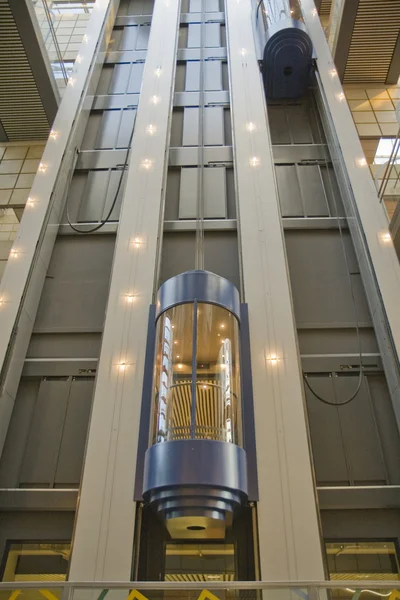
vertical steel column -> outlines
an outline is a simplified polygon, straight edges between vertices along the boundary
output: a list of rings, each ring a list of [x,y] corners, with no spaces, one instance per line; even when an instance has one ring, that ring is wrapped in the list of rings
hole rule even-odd
[[[259,528],[258,532],[262,580],[316,580],[324,578],[324,574],[315,495],[310,459],[299,358],[285,251],[263,87],[255,50],[250,0],[226,0],[229,60],[234,140],[234,151],[245,300],[249,308],[259,490],[258,516]]]
[[[98,369],[71,563],[70,580],[130,580],[135,518],[135,505],[133,497],[138,442],[149,306],[152,302],[162,219],[169,137],[169,125],[172,106],[180,8],[180,0],[155,0],[149,44],[135,126],[126,186],[121,210],[104,331]]]

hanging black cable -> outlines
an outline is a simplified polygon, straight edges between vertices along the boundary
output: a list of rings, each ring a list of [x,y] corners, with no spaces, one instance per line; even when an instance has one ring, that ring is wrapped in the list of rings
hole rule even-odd
[[[327,158],[325,156],[325,166],[328,177],[330,189],[336,215],[340,238],[345,264],[350,290],[353,308],[354,313],[359,357],[360,367],[358,382],[355,392],[347,399],[343,402],[337,403],[327,400],[318,394],[312,387],[308,380],[307,376],[303,371],[303,379],[306,386],[313,395],[316,398],[323,403],[330,406],[338,407],[346,405],[353,401],[358,394],[361,388],[364,376],[362,364],[362,349],[358,314],[357,307],[350,270],[343,234],[338,208],[333,187]],[[318,107],[314,105],[316,116],[316,120],[321,144],[323,143],[323,139],[319,119]]]
[[[121,176],[119,180],[116,192],[110,209],[105,219],[95,226],[93,228],[84,230],[77,228],[71,221],[69,211],[69,204],[67,198],[66,209],[66,215],[69,226],[77,233],[84,235],[86,234],[90,234],[99,230],[108,222],[113,211],[115,207],[122,183],[124,174],[128,164],[130,150],[131,148],[134,130],[134,124],[133,122],[132,129],[128,143],[125,160],[122,167],[121,172]]]

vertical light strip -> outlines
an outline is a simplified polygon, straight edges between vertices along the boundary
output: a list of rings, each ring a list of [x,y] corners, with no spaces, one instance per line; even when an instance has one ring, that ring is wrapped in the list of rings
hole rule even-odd
[[[97,377],[70,571],[70,580],[112,580],[129,581],[131,574],[135,516],[133,496],[142,394],[142,390],[149,306],[152,302],[156,268],[166,164],[168,157],[168,137],[174,78],[180,9],[180,0],[155,0],[149,43],[136,119],[126,186],[122,205]],[[127,293],[135,294],[135,302],[127,303],[125,299]],[[122,361],[127,365],[122,374],[118,367]]]
[[[284,242],[275,179],[272,152],[261,76],[256,56],[251,15],[251,4],[249,0],[226,0],[229,62],[231,89],[231,105],[233,118],[236,189],[238,197],[239,223],[245,299],[249,307],[250,333],[255,412],[258,477],[260,497],[258,505],[259,543],[262,580],[318,580],[324,578],[317,514],[307,435],[302,384]]]

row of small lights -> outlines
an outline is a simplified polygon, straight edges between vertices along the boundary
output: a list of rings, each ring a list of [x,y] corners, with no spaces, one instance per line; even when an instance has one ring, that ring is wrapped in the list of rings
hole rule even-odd
[[[139,237],[135,237],[131,240],[130,247],[137,250],[141,249],[146,243]],[[153,165],[153,160],[150,158],[144,158],[140,164],[141,168],[149,171]],[[153,123],[149,123],[146,128],[146,133],[150,136],[157,134],[157,128]],[[129,305],[133,304],[139,295],[133,293],[129,293],[124,296],[126,301]],[[154,105],[159,105],[161,98],[157,95],[152,95],[149,102]],[[124,372],[129,365],[129,363],[124,361],[117,365],[120,371]],[[154,73],[157,78],[160,78],[162,74],[162,68],[157,67]],[[168,6],[169,4],[168,0],[166,0],[164,5]]]

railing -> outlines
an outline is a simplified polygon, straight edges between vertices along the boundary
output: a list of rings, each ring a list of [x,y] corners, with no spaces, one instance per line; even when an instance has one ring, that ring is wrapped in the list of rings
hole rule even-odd
[[[359,600],[360,596],[366,598],[370,596],[400,600],[400,581],[385,581],[351,580],[276,582],[214,581],[220,575],[202,575],[209,581],[189,582],[97,582],[53,582],[47,581],[37,582],[0,582],[0,598],[10,600],[71,600],[111,600],[117,594],[119,600],[159,600],[161,595],[169,600],[181,599],[190,600],[249,600],[261,598],[262,592],[262,600],[315,600],[327,600],[327,598],[347,598],[351,600]]]

